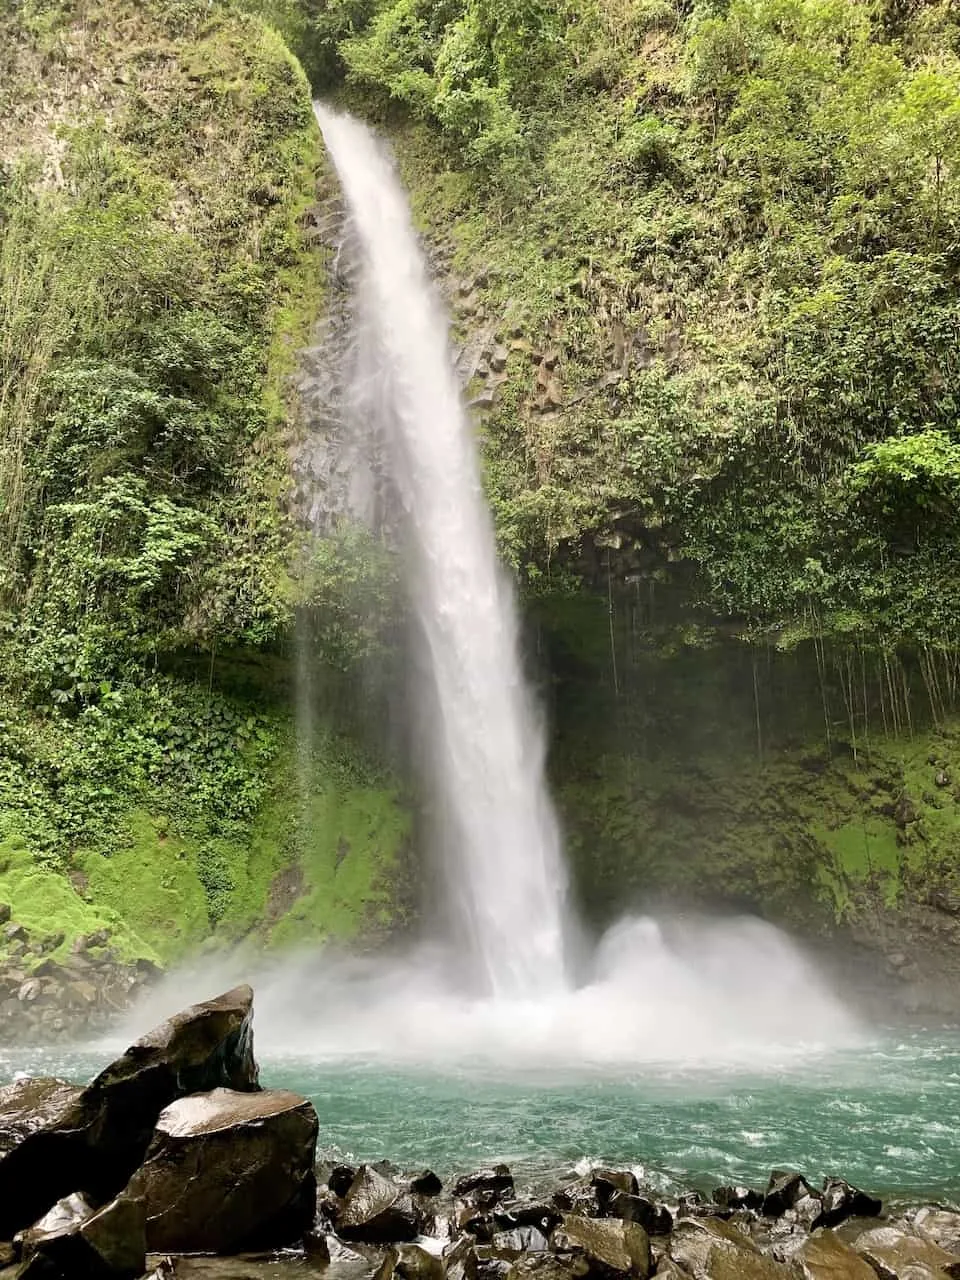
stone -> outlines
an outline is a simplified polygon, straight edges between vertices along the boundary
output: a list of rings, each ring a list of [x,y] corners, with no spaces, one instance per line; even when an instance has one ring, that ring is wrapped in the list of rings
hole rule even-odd
[[[490,1193],[499,1198],[514,1192],[514,1180],[508,1166],[500,1164],[491,1169],[480,1170],[459,1179],[454,1185],[454,1194],[459,1197],[465,1197],[477,1192]]]
[[[673,1227],[673,1216],[665,1205],[656,1203],[645,1197],[618,1191],[601,1207],[602,1216],[618,1218],[622,1220],[637,1223],[643,1227],[649,1235],[668,1235]]]
[[[769,1217],[778,1217],[795,1206],[796,1202],[805,1196],[816,1194],[801,1173],[775,1170],[771,1173],[767,1189],[763,1199],[762,1208],[763,1215]]]
[[[493,349],[489,357],[489,366],[495,372],[501,372],[506,369],[508,360],[508,351],[506,347],[498,344]]]
[[[419,1216],[412,1198],[399,1183],[384,1176],[368,1165],[361,1165],[334,1219],[336,1231],[343,1239],[374,1244],[409,1242],[418,1237],[420,1226]]]
[[[12,911],[10,904],[0,902],[0,925],[4,925],[10,922]]]
[[[820,1229],[810,1236],[793,1255],[791,1261],[795,1275],[802,1280],[877,1280],[872,1267],[850,1247],[838,1238],[832,1230]]]
[[[870,1265],[881,1280],[933,1280],[944,1275],[960,1277],[960,1258],[947,1252],[938,1245],[918,1235],[914,1235],[897,1226],[882,1226],[869,1229],[857,1238],[853,1247]]]
[[[403,1244],[389,1248],[373,1280],[444,1280],[444,1267],[439,1257],[414,1244]]]
[[[427,1197],[434,1197],[442,1192],[443,1184],[439,1177],[432,1170],[426,1169],[410,1181],[410,1190],[415,1194]]]
[[[28,932],[23,926],[15,922],[9,922],[3,929],[2,935],[5,941],[9,943],[18,942],[25,942],[28,937]]]
[[[919,1209],[914,1218],[913,1225],[921,1237],[939,1246],[949,1252],[960,1255],[960,1213],[930,1206]]]
[[[593,1277],[630,1276],[645,1280],[651,1270],[651,1256],[649,1238],[643,1228],[635,1223],[609,1219],[595,1219],[567,1214],[553,1234],[551,1245],[554,1251],[571,1259],[575,1273]]]
[[[179,1099],[162,1112],[142,1165],[131,1178],[125,1195],[144,1200],[147,1244],[154,1251],[228,1253],[257,1248],[279,1248],[297,1242],[314,1223],[316,1194],[314,1167],[318,1122],[312,1103],[296,1094],[278,1090],[246,1092],[220,1088]]]
[[[17,999],[22,1003],[33,1003],[38,999],[43,990],[41,981],[37,978],[30,978],[23,983],[18,990],[17,995]]]
[[[331,1170],[327,1178],[327,1185],[334,1194],[341,1198],[346,1196],[355,1177],[357,1171],[352,1166],[338,1165]]]
[[[711,1280],[723,1263],[723,1259],[728,1257],[739,1266],[748,1256],[760,1257],[760,1252],[755,1243],[736,1227],[716,1217],[688,1217],[678,1220],[669,1243],[669,1257],[688,1273],[700,1280]]]
[[[21,1270],[17,1274],[23,1280],[136,1280],[146,1269],[143,1202],[122,1196],[96,1212],[81,1196],[73,1195],[55,1205],[36,1226],[23,1234]]]
[[[562,1212],[570,1212],[583,1216],[590,1216],[596,1212],[597,1207],[595,1190],[587,1183],[581,1180],[559,1188],[552,1195],[553,1204]]]
[[[840,1178],[827,1178],[824,1182],[822,1194],[822,1214],[819,1225],[832,1228],[850,1217],[876,1217],[882,1212],[882,1203],[880,1199],[871,1196]]]
[[[595,1189],[597,1201],[601,1208],[618,1192],[634,1196],[639,1195],[639,1186],[635,1175],[630,1170],[615,1170],[598,1167],[591,1170],[590,1177],[590,1183]]]
[[[516,1227],[535,1227],[546,1236],[562,1221],[562,1215],[555,1205],[539,1201],[525,1201],[521,1202],[511,1201],[508,1207],[494,1210],[492,1217],[496,1229],[503,1231],[511,1230]]]
[[[530,1253],[520,1257],[512,1264],[507,1274],[507,1280],[573,1280],[574,1272],[557,1255],[550,1253]]]
[[[16,1232],[34,1223],[55,1201],[73,1193],[81,1182],[83,1146],[71,1137],[84,1124],[85,1116],[81,1101],[85,1090],[55,1079],[24,1079],[0,1088],[0,1239],[12,1238]]]
[[[549,1242],[546,1235],[536,1226],[527,1225],[514,1227],[508,1230],[495,1232],[490,1242],[492,1247],[501,1256],[506,1256],[512,1260],[526,1252],[547,1252]]]
[[[733,1211],[743,1209],[758,1211],[762,1208],[764,1197],[759,1191],[743,1186],[725,1185],[715,1188],[712,1194],[712,1199],[721,1209]]]
[[[237,1091],[258,1090],[258,1070],[253,1054],[252,1021],[253,992],[249,986],[240,986],[211,1000],[190,1007],[174,1015],[131,1046],[93,1081],[85,1092],[83,1105],[91,1116],[88,1134],[94,1157],[90,1180],[79,1184],[102,1199],[117,1192],[141,1162],[161,1111],[181,1097],[222,1087]]]

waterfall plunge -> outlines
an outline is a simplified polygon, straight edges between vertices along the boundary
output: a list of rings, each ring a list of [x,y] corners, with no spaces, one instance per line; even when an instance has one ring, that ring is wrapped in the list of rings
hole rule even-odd
[[[454,916],[486,988],[496,997],[536,997],[564,987],[564,871],[557,825],[545,784],[543,740],[522,672],[513,589],[498,566],[492,524],[481,489],[476,449],[448,349],[446,318],[432,290],[401,186],[388,155],[365,125],[318,105],[315,111],[349,208],[355,270],[356,361],[348,389],[349,409],[355,420],[372,425],[383,440],[402,507],[410,559],[410,591],[425,646],[428,705],[432,706],[430,769],[439,849]]]
[[[442,805],[441,836],[458,951],[470,951],[481,971],[483,994],[470,996],[445,947],[433,944],[391,956],[281,956],[252,970],[248,956],[230,956],[171,974],[136,1011],[126,1033],[143,1032],[161,1016],[243,979],[257,988],[257,1034],[266,1045],[311,1058],[452,1063],[494,1061],[499,1072],[547,1064],[567,1069],[628,1068],[645,1061],[780,1068],[787,1058],[818,1048],[858,1043],[861,1030],[788,936],[757,919],[623,919],[601,940],[575,986],[564,977],[564,874],[556,825],[543,780],[543,747],[519,662],[513,597],[497,568],[490,518],[483,503],[474,448],[450,362],[444,316],[435,302],[401,189],[387,156],[364,125],[318,107],[318,118],[349,204],[356,360],[349,409],[382,436],[408,527],[411,593],[420,619],[433,718],[433,792]]]

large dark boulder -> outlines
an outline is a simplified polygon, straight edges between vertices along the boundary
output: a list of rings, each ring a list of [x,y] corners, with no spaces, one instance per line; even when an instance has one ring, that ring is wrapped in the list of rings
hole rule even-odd
[[[881,1200],[866,1193],[842,1179],[833,1177],[825,1179],[822,1194],[822,1207],[819,1225],[831,1228],[852,1217],[878,1217],[883,1209]]]
[[[807,1197],[819,1198],[819,1193],[814,1191],[802,1174],[794,1171],[784,1171],[774,1170],[771,1174],[763,1200],[762,1212],[765,1217],[778,1217],[795,1207],[798,1201]]]
[[[223,1086],[245,1091],[259,1088],[252,1038],[252,990],[243,986],[178,1013],[133,1045],[82,1091],[55,1081],[26,1081],[0,1089],[0,1240],[34,1223],[55,1202],[79,1190],[101,1204],[115,1197],[142,1160],[160,1112],[173,1101],[188,1094]]]
[[[231,1253],[246,1249],[282,1247],[299,1241],[314,1221],[316,1194],[314,1165],[319,1120],[310,1101],[286,1091],[241,1092],[220,1088],[177,1100],[162,1112],[144,1162],[131,1179],[125,1195],[144,1200],[147,1242],[150,1251]]]
[[[0,1088],[0,1239],[10,1239],[19,1230],[35,1222],[55,1201],[68,1195],[82,1184],[85,1149],[81,1138],[86,1117],[81,1101],[85,1090],[54,1079],[26,1079]]]
[[[668,1235],[673,1228],[673,1217],[667,1206],[652,1201],[646,1197],[618,1191],[605,1201],[602,1210],[602,1215],[640,1224],[649,1235]]]
[[[416,1202],[404,1186],[380,1173],[371,1166],[361,1165],[335,1214],[335,1227],[337,1234],[346,1240],[377,1244],[387,1244],[413,1241],[420,1232],[421,1219]]]
[[[97,1212],[82,1196],[73,1195],[58,1203],[32,1228],[22,1234],[22,1262],[17,1280],[134,1280],[143,1275],[146,1265],[143,1202],[122,1196]]]

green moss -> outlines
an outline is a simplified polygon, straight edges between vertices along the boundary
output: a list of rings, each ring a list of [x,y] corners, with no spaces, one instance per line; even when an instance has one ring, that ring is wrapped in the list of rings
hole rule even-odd
[[[130,838],[129,846],[117,848],[109,857],[89,850],[77,856],[76,863],[86,882],[85,892],[91,901],[104,907],[136,934],[144,939],[164,962],[184,953],[209,933],[208,905],[204,887],[198,872],[198,851],[190,842],[168,834],[164,825],[143,812],[133,812],[124,823]]]
[[[394,790],[340,784],[327,787],[311,798],[306,815],[302,863],[302,890],[290,908],[273,926],[269,936],[276,945],[327,937],[346,941],[395,921],[391,881],[396,877],[403,849],[409,837],[410,821]]]
[[[155,960],[159,958],[148,936],[139,933],[123,902],[112,901],[109,895],[96,896],[91,900],[79,893],[70,879],[33,856],[21,837],[11,832],[11,824],[7,822],[3,824],[7,833],[0,841],[0,901],[10,905],[12,919],[27,929],[34,943],[63,933],[65,939],[51,955],[58,959],[65,958],[77,937],[108,929],[111,934],[111,948],[122,958],[130,960],[143,957]]]

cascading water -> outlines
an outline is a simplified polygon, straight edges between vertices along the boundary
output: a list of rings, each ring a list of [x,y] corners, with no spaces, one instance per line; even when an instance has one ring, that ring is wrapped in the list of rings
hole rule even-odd
[[[780,1064],[786,1056],[859,1041],[860,1028],[792,940],[775,927],[754,919],[626,918],[612,927],[584,963],[576,985],[565,978],[565,878],[557,827],[543,781],[543,744],[521,671],[513,594],[497,567],[491,521],[483,503],[473,442],[451,363],[443,312],[435,301],[391,159],[363,125],[318,106],[317,114],[351,214],[337,267],[354,300],[333,344],[337,375],[323,385],[316,409],[323,427],[332,414],[348,438],[351,420],[371,437],[375,458],[385,460],[402,507],[408,542],[410,591],[420,623],[433,753],[431,801],[442,808],[441,831],[458,956],[471,951],[483,978],[480,991],[463,980],[448,945],[428,943],[401,954],[283,956],[255,967],[243,955],[174,974],[138,1011],[131,1030],[146,1030],[160,1015],[242,979],[256,984],[258,1034],[267,1043],[318,1060],[496,1061],[497,1070],[547,1064],[580,1070],[663,1061],[745,1065]],[[367,468],[357,439],[342,438],[334,460],[340,490],[349,470],[362,499],[379,477]]]
[[[497,997],[535,997],[564,986],[564,875],[557,825],[544,782],[544,745],[521,669],[513,592],[498,566],[492,524],[482,495],[475,446],[450,358],[445,316],[431,289],[404,195],[388,155],[365,125],[317,105],[317,116],[349,209],[355,266],[356,361],[348,390],[353,415],[374,427],[386,444],[393,478],[405,515],[412,597],[426,649],[430,701],[436,709],[431,727],[433,792],[439,815],[441,850],[455,910],[489,990]]]

